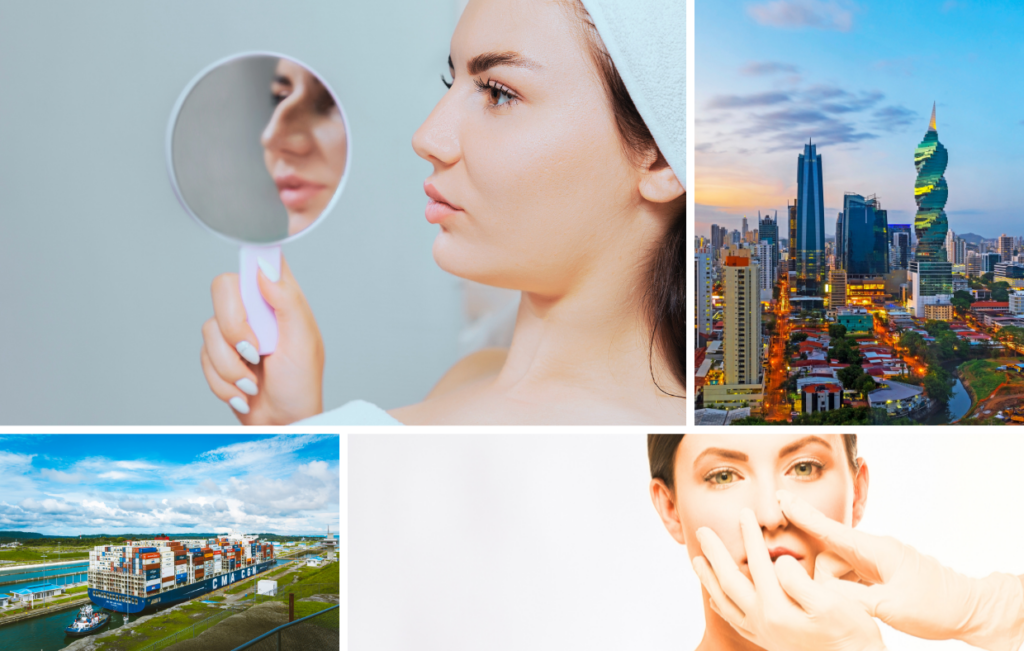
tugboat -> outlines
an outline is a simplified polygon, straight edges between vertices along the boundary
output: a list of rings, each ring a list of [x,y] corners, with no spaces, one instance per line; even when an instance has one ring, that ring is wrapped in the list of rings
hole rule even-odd
[[[109,622],[110,615],[102,612],[95,613],[91,605],[86,605],[81,608],[77,617],[65,630],[66,636],[77,637],[83,637],[97,632]]]

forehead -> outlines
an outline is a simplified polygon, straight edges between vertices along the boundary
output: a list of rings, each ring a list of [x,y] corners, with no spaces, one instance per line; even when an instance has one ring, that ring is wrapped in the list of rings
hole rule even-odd
[[[717,454],[731,452],[746,456],[750,461],[775,460],[781,455],[812,448],[837,455],[845,453],[841,435],[789,434],[754,434],[716,435],[688,434],[683,437],[676,454],[676,465],[692,463],[700,457],[707,457],[709,451]]]
[[[571,1],[545,0],[470,0],[460,19],[452,38],[451,49],[453,59],[466,60],[484,52],[515,51],[542,65],[564,63],[566,59],[574,59],[583,64],[582,50],[577,37],[576,20],[570,7]]]

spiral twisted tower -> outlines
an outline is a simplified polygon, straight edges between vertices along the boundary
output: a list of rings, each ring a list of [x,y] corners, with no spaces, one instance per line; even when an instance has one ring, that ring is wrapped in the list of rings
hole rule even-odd
[[[917,171],[917,177],[915,185],[915,198],[918,208],[915,219],[915,229],[918,241],[914,257],[921,262],[947,262],[947,257],[944,245],[948,229],[948,223],[944,209],[948,196],[948,188],[943,175],[948,163],[947,149],[938,141],[935,108],[934,104],[929,128],[915,152],[915,164]]]

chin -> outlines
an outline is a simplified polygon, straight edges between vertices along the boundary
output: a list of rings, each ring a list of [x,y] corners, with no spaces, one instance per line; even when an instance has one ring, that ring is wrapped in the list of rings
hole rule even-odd
[[[433,258],[438,266],[446,272],[464,279],[487,285],[516,289],[513,280],[500,263],[504,253],[492,251],[488,254],[483,248],[471,245],[462,238],[442,229],[435,238],[432,249]]]

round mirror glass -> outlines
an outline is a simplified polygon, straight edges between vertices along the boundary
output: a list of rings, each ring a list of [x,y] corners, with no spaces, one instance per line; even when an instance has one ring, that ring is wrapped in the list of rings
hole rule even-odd
[[[349,135],[346,119],[336,96],[323,79],[302,63],[280,55],[258,53],[233,56],[202,71],[183,93],[173,113],[168,131],[168,153],[172,184],[186,210],[209,229],[241,244],[264,245],[281,243],[307,231],[330,210],[343,186],[348,165]]]

